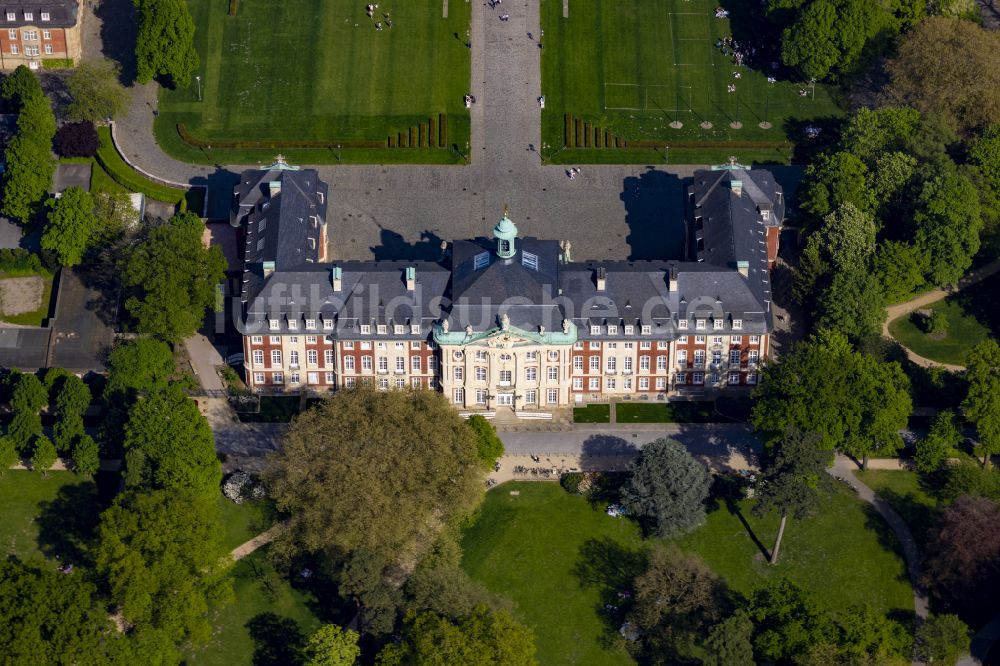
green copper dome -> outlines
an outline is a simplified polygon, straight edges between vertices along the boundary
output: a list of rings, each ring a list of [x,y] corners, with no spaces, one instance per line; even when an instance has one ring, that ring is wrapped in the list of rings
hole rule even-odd
[[[517,236],[518,231],[516,226],[508,216],[508,210],[505,205],[503,218],[497,223],[494,229],[494,234],[497,244],[496,252],[498,257],[505,259],[509,259],[513,257],[516,251],[514,242]]]

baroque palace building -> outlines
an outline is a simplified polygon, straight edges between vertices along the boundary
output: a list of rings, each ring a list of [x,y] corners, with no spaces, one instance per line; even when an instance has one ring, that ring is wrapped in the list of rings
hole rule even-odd
[[[241,301],[247,383],[255,392],[321,392],[371,383],[381,389],[417,387],[440,389],[461,411],[537,412],[608,399],[663,400],[674,394],[754,386],[760,363],[767,355],[772,322],[769,272],[777,254],[779,229],[784,213],[783,193],[769,172],[731,164],[697,172],[688,188],[687,260],[573,262],[570,242],[522,237],[505,210],[491,237],[443,243],[440,261],[330,261],[326,217],[328,189],[314,170],[290,167],[280,157],[274,166],[244,172],[234,192],[232,224],[241,230],[245,244]]]

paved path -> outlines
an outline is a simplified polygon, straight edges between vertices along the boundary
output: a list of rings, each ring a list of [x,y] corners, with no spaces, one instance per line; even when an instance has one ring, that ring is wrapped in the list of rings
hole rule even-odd
[[[274,525],[263,533],[259,534],[231,551],[231,556],[234,561],[237,561],[252,553],[261,547],[273,541],[285,526],[285,522],[281,522]]]
[[[859,498],[872,505],[888,524],[896,535],[901,545],[914,593],[914,610],[919,621],[927,620],[929,610],[929,604],[926,591],[921,583],[921,556],[913,536],[905,522],[894,509],[854,475],[855,465],[849,458],[837,454],[834,465],[828,471],[831,475],[849,479],[857,491]]]
[[[889,324],[896,319],[976,284],[1000,271],[1000,258],[968,273],[962,277],[956,287],[944,289],[936,289],[917,296],[905,302],[887,307],[887,316],[882,328],[883,337],[894,339],[889,330]],[[964,366],[943,363],[923,357],[903,346],[909,359],[916,364],[925,367],[943,367],[949,371],[958,372],[964,371]]]
[[[225,386],[217,370],[218,367],[225,365],[225,361],[218,351],[204,335],[198,333],[184,340],[192,368],[196,375],[202,388],[207,391],[225,391]]]

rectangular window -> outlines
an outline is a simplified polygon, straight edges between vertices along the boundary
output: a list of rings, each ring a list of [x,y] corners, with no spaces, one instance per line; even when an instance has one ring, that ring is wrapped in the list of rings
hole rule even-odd
[[[42,36],[43,40],[50,40],[51,38],[51,31],[49,30],[43,30],[42,32]],[[47,48],[51,49],[51,45]]]
[[[324,364],[327,366],[333,365],[334,359],[334,353],[332,349],[324,350]]]
[[[482,389],[476,389],[475,394],[476,405],[486,405],[486,398],[487,392]]]
[[[413,388],[417,388],[417,389],[421,388],[421,378],[417,377],[411,377],[411,387]]]
[[[354,372],[356,368],[355,365],[355,357],[351,356],[346,356],[344,359],[344,365],[345,371]]]
[[[526,381],[530,381],[532,382],[537,381],[537,367],[527,367],[525,370],[525,377]]]
[[[684,344],[688,344],[688,336],[684,335],[686,336],[681,336],[677,339],[677,343],[682,345]]]
[[[13,12],[6,12],[6,17],[8,21],[12,21],[16,20],[16,14]],[[16,33],[15,31],[11,38],[16,38]]]
[[[728,384],[733,385],[738,385],[740,377],[738,372],[730,372],[728,376]]]
[[[369,341],[361,341],[360,344],[360,349],[363,350],[371,350],[372,348],[372,343]]]
[[[453,369],[454,375],[454,379],[461,382],[464,378],[464,370],[462,366],[458,366]]]
[[[254,384],[259,385],[264,384],[265,380],[265,374],[262,372],[257,372],[253,374],[254,380]]]
[[[682,330],[684,330],[688,329],[688,320],[686,319],[680,319],[678,322],[678,328]]]
[[[284,383],[283,372],[273,372],[272,375],[272,384],[280,385]]]
[[[582,341],[578,341],[574,343],[574,349],[580,350],[584,349],[584,344]]]
[[[738,345],[742,343],[742,336],[731,336],[730,340],[731,344]]]
[[[592,349],[600,349],[602,344],[598,341],[591,341],[589,344],[589,348]]]
[[[475,375],[475,381],[486,381],[487,371],[485,367],[480,366],[476,366],[474,371]]]
[[[692,380],[694,384],[704,384],[704,374],[699,372],[692,373]]]
[[[24,20],[27,21],[32,21],[33,19],[33,12],[29,12],[25,11],[24,14]]]
[[[290,343],[297,344],[298,342],[298,337],[296,336],[292,336],[288,338],[288,339]]]
[[[421,328],[419,324],[411,324],[410,329],[411,336],[412,335],[419,335],[421,331]]]
[[[630,325],[625,325],[624,328],[624,334],[627,335],[633,335],[634,333],[634,326]]]
[[[428,372],[431,373],[435,372],[437,369],[437,361],[438,363],[437,357],[433,356],[429,356],[427,359],[428,367]]]
[[[17,29],[11,28],[13,29],[9,29],[9,38],[12,40],[16,40],[18,36]]]
[[[755,385],[757,382],[757,377],[758,377],[756,373],[748,373],[746,379],[746,383],[749,385]]]
[[[299,364],[299,352],[295,350],[291,350],[289,355],[290,363],[291,367],[297,367]]]
[[[736,364],[740,363],[741,358],[741,354],[739,349],[734,349],[730,351],[729,362]]]
[[[615,342],[611,342],[607,343],[607,348],[610,349],[616,349],[617,347],[617,343]]]
[[[657,356],[657,360],[656,365],[657,371],[665,371],[667,367],[667,357],[665,356],[661,355]]]
[[[639,377],[639,390],[649,390],[649,377]]]
[[[289,318],[287,321],[288,329],[291,330],[297,330],[298,324],[298,320]]]
[[[314,319],[306,319],[305,321],[305,325],[306,329],[315,329],[316,327],[316,320]]]
[[[411,356],[411,370],[414,372],[419,373],[421,372],[422,364],[420,356]]]
[[[600,382],[599,378],[590,378],[589,383],[589,390],[594,391],[600,391]]]
[[[717,318],[713,320],[713,326],[714,330],[722,330],[724,322],[722,319]]]
[[[558,389],[548,389],[546,398],[548,404],[554,404],[558,402]]]
[[[617,335],[618,330],[618,326],[616,325],[608,325],[607,330],[608,328],[608,334],[611,335]]]
[[[344,379],[344,387],[348,389],[352,389],[356,387],[356,378],[352,377],[349,377]],[[333,384],[333,373],[326,373],[327,384]]]
[[[573,386],[574,390],[583,390],[583,378],[574,378],[573,381]]]
[[[40,13],[41,19],[43,21],[49,21],[50,19],[50,13],[44,11]],[[766,216],[765,219],[767,219]]]
[[[254,344],[262,344],[263,342],[263,336],[252,336],[251,339],[251,343]]]
[[[311,366],[316,366],[318,361],[318,354],[316,350],[307,350],[307,364]]]
[[[547,378],[549,382],[553,382],[558,380],[558,368],[553,366],[547,369]]]
[[[278,330],[279,326],[279,320],[275,319],[270,319],[269,322],[269,326],[270,330]]]
[[[649,325],[641,325],[641,334],[643,335],[647,335],[651,334],[651,326]]]
[[[499,373],[499,384],[503,386],[510,386],[512,379],[512,371],[508,370],[501,370]]]
[[[734,319],[732,324],[732,328],[735,330],[741,330],[742,328],[743,323],[742,319]]]
[[[410,345],[410,349],[413,350],[419,350],[422,344],[418,341],[411,341]]]
[[[254,366],[260,366],[264,364],[264,354],[263,350],[253,350],[252,358]]]
[[[698,344],[704,344],[706,340],[706,337],[702,335],[697,335],[699,336],[695,336],[695,343]]]
[[[721,351],[712,351],[712,362],[713,366],[717,366],[721,363],[721,359],[722,355]]]
[[[631,391],[632,387],[632,379],[631,377],[627,377],[623,379],[623,389],[626,390]]]
[[[600,326],[596,325],[592,325],[590,328],[591,335],[599,335],[600,333]]]
[[[387,325],[383,324],[380,324],[376,326],[376,330],[378,335],[383,335],[387,334]]]
[[[372,356],[361,356],[362,368],[363,371],[371,372],[373,367],[372,360]]]
[[[380,390],[388,390],[389,384],[388,379],[383,377],[384,378],[379,378],[378,382],[378,386]]]
[[[687,378],[686,373],[680,372],[675,374],[675,384],[686,384]]]
[[[280,350],[271,350],[271,366],[281,366],[282,360],[282,354]]]
[[[319,384],[319,376],[317,372],[307,372],[307,385],[315,385]]]
[[[651,348],[652,343],[649,341],[641,341],[639,346],[640,350],[650,350]]]
[[[525,355],[525,361],[537,361],[538,355],[537,351],[528,351]]]
[[[705,350],[695,350],[694,361],[696,365],[703,365],[705,361]]]
[[[306,344],[316,344],[317,342],[317,336],[313,335],[311,336],[306,336]]]
[[[582,371],[584,367],[584,356],[574,356],[573,361],[573,368],[578,371]]]
[[[616,372],[617,368],[617,358],[612,356],[607,358],[606,366],[607,368],[607,372]]]
[[[748,350],[748,362],[755,364],[759,361],[759,350]]]
[[[475,361],[487,361],[487,353],[482,350],[477,350],[475,353]]]
[[[532,404],[532,405],[537,403],[537,391],[533,389],[525,390],[525,403],[528,404]]]
[[[405,333],[405,326],[401,325],[394,325],[394,334],[399,335],[401,335]]]
[[[632,342],[628,342],[624,343],[624,349],[630,350],[634,349],[634,343]]]
[[[591,372],[596,372],[600,370],[600,356],[590,356],[590,363],[589,367]]]
[[[406,373],[406,357],[396,357],[395,372],[398,373]]]
[[[723,342],[723,337],[721,336],[713,336],[713,344],[716,345],[721,345]]]
[[[333,319],[324,319],[323,322],[323,326],[324,330],[332,330],[334,326],[334,322]]]
[[[753,345],[761,343],[760,342],[760,336],[754,335],[750,336],[749,337],[749,344]]]
[[[664,350],[668,349],[668,342],[664,341],[657,341],[657,347],[655,347],[659,350]]]
[[[640,371],[648,372],[650,369],[650,356],[646,355],[642,355],[644,356],[640,356]]]
[[[678,350],[677,357],[677,362],[680,367],[684,367],[687,361],[687,350]]]
[[[657,391],[664,391],[666,388],[666,377],[657,377],[656,380],[655,387]]]
[[[696,327],[695,325],[696,330],[705,330],[706,328],[706,320],[704,319],[696,319]]]
[[[606,383],[606,387],[610,390],[614,390],[616,387],[616,382],[615,378],[607,378]]]
[[[633,368],[633,358],[630,356],[624,358],[624,372],[631,372]]]
[[[456,388],[453,392],[453,400],[455,404],[464,404],[465,400],[465,392],[463,388]]]
[[[378,366],[378,372],[383,373],[388,372],[388,361],[387,357],[383,356],[379,356],[377,360]]]

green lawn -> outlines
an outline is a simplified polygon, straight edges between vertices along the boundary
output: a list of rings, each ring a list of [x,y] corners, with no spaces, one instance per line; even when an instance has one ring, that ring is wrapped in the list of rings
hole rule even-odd
[[[616,418],[618,423],[629,423],[688,422],[703,423],[726,419],[717,415],[711,402],[661,402],[657,403],[643,402],[621,402],[616,404]]]
[[[365,3],[352,0],[288,0],[279,4],[262,0],[240,0],[236,17],[227,15],[228,4],[207,0],[188,0],[197,29],[195,43],[201,58],[201,102],[197,80],[187,88],[162,92],[155,126],[158,143],[173,156],[187,161],[206,163],[271,163],[276,152],[284,152],[291,163],[378,162],[456,162],[467,149],[470,117],[462,102],[470,83],[470,55],[466,46],[471,6],[465,2],[449,2],[447,19],[442,17],[442,0],[416,0],[379,6],[376,18],[389,11],[393,27],[378,31],[365,13]],[[385,149],[387,137],[405,133],[441,113],[447,114],[447,148]],[[178,123],[204,146],[181,140]],[[382,148],[351,147],[358,142],[381,142]],[[245,142],[268,142],[268,147],[246,146]],[[300,147],[306,141],[323,147]],[[336,143],[352,144],[336,150]]]
[[[90,536],[100,510],[100,499],[96,484],[67,471],[51,471],[44,477],[37,473],[23,470],[13,470],[0,477],[0,546],[3,556],[26,558],[39,555],[58,555],[63,559],[78,560],[82,541]]]
[[[815,592],[826,607],[836,614],[846,612],[851,605],[869,603],[879,610],[913,613],[913,599],[904,561],[898,550],[898,542],[882,519],[848,490],[839,486],[817,515],[801,521],[791,519],[787,525],[777,566],[769,566],[760,548],[771,549],[779,522],[776,516],[757,518],[751,514],[752,501],[740,502],[740,512],[759,541],[760,547],[753,542],[739,517],[723,505],[709,515],[705,526],[680,540],[679,545],[685,551],[697,553],[739,593],[748,594],[765,579],[784,576]]]
[[[295,395],[289,396],[260,396],[260,408],[258,413],[237,413],[240,420],[246,422],[280,422],[285,423],[290,422],[293,417],[299,413],[300,397]]]
[[[895,319],[889,325],[889,331],[899,342],[919,355],[934,361],[958,365],[963,365],[968,353],[976,344],[989,337],[990,331],[972,314],[966,311],[959,299],[948,297],[923,308],[943,312],[949,323],[948,335],[940,339],[933,338],[922,329],[921,317],[915,313]]]
[[[745,66],[738,68],[714,44],[728,35],[764,43],[771,41],[756,29],[747,15],[752,3],[726,5],[735,12],[731,20],[714,18],[715,0],[629,0],[571,3],[569,18],[563,18],[563,0],[540,0],[544,32],[542,56],[542,89],[547,105],[542,113],[544,154],[554,162],[592,162],[689,163],[722,162],[734,154],[743,162],[788,162],[795,142],[803,140],[802,127],[823,118],[842,115],[826,88],[785,80],[767,83],[772,56],[759,55],[767,72]],[[593,141],[565,149],[565,118],[566,113],[628,142],[645,141],[647,145],[630,149],[596,148]],[[803,86],[810,93],[804,97],[798,95]],[[733,94],[726,90],[730,84],[737,86]]]
[[[218,502],[221,520],[225,528],[224,543],[229,550],[242,544],[271,527],[278,520],[273,503],[268,500],[245,502],[239,505],[220,495]]]
[[[604,619],[603,603],[615,599],[615,592],[626,589],[643,543],[636,525],[627,519],[607,517],[602,506],[593,507],[582,497],[570,495],[555,483],[506,483],[488,493],[478,523],[465,533],[463,566],[472,577],[515,601],[518,618],[534,628],[538,639],[539,661],[544,664],[630,664],[627,655],[602,648],[602,638],[618,628],[621,618]],[[842,614],[853,604],[869,603],[883,611],[912,612],[912,593],[896,542],[884,523],[845,489],[838,489],[815,518],[789,522],[778,566],[770,567],[738,516],[723,506],[709,514],[706,525],[677,542],[683,550],[699,554],[735,591],[745,595],[766,579],[784,575],[815,592],[831,611]],[[751,501],[741,503],[742,514],[766,548],[771,546],[777,525],[777,518],[756,519],[750,515]]]
[[[936,498],[924,489],[916,472],[906,471],[869,470],[855,473],[859,480],[866,484],[895,509],[909,526],[914,535],[919,546],[924,543],[927,531],[938,503]]]
[[[232,664],[289,663],[281,660],[290,645],[295,644],[300,637],[309,634],[319,626],[320,621],[314,613],[315,599],[312,595],[293,588],[271,565],[266,556],[266,550],[260,550],[237,563],[233,569],[235,601],[216,612],[213,620],[214,634],[210,644],[186,654],[188,664],[228,666]]]
[[[610,404],[590,404],[582,407],[575,407],[573,410],[573,419],[575,423],[610,423]]]

